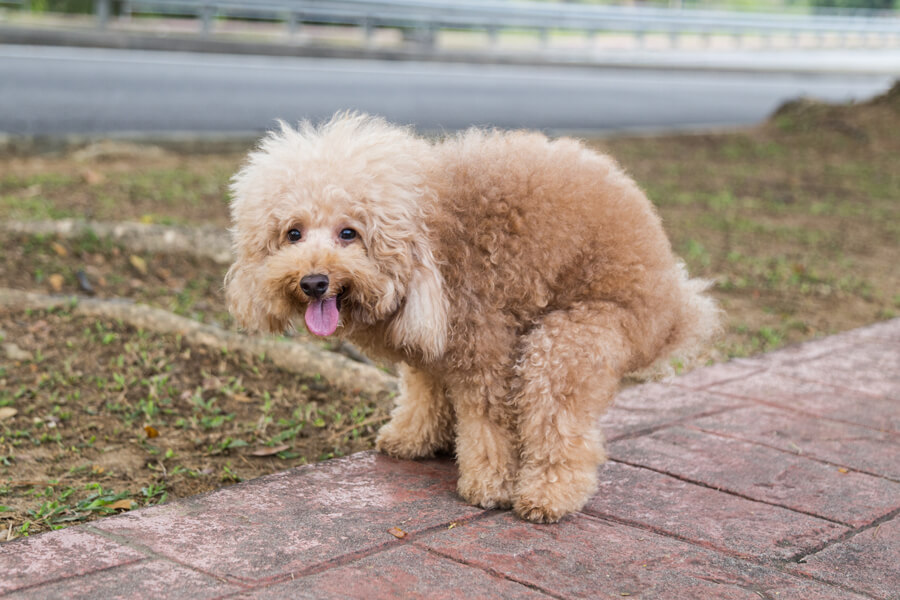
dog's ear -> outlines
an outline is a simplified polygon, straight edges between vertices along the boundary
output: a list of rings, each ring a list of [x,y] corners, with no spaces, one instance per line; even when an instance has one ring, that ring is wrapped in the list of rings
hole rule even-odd
[[[448,304],[444,291],[443,278],[430,250],[420,245],[413,252],[417,260],[408,283],[404,302],[391,323],[389,334],[394,345],[416,353],[421,353],[426,360],[433,360],[443,355],[448,335]]]
[[[292,310],[280,296],[271,294],[263,288],[263,277],[260,271],[264,268],[263,264],[240,258],[230,268],[225,277],[225,295],[228,308],[240,327],[252,332],[259,331],[274,333],[283,333],[290,325]]]

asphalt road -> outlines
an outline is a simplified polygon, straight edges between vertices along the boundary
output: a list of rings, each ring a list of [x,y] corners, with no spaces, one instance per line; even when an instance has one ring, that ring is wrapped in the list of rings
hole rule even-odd
[[[744,125],[760,121],[783,101],[803,95],[834,101],[866,98],[888,88],[892,77],[883,75],[753,73],[668,70],[591,69],[269,57],[97,49],[0,45],[0,132],[17,135],[106,134],[168,134],[182,132],[214,134],[251,134],[273,127],[275,120],[322,119],[343,108],[381,114],[396,122],[411,123],[424,130],[457,129],[473,125],[538,128],[553,131],[651,130]]]

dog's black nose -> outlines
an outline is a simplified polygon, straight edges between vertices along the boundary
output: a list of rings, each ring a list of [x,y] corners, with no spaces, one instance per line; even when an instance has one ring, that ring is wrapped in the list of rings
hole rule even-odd
[[[321,297],[327,292],[329,285],[329,279],[327,275],[321,274],[305,275],[300,282],[300,288],[308,297],[316,299]]]

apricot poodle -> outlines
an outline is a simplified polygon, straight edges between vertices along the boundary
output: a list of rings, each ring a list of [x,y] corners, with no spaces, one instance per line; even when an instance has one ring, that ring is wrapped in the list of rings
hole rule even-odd
[[[610,404],[622,376],[705,344],[717,328],[718,308],[704,293],[707,282],[688,279],[683,265],[675,258],[654,207],[614,160],[572,139],[551,140],[538,133],[470,130],[434,143],[379,118],[343,112],[321,126],[283,127],[265,137],[233,179],[232,229],[236,260],[225,278],[229,309],[245,329],[282,332],[303,314],[308,330],[317,336],[340,335],[376,356],[402,364],[402,391],[389,423],[378,433],[377,448],[391,456],[411,459],[453,450],[459,465],[458,491],[466,501],[484,507],[512,507],[523,519],[549,523],[581,508],[595,490],[598,466],[605,458],[598,418]]]

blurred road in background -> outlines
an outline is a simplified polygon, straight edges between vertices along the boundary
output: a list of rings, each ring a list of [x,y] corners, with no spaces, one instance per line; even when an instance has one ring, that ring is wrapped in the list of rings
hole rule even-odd
[[[276,120],[322,119],[341,109],[355,109],[383,115],[394,121],[413,124],[423,131],[464,128],[471,125],[538,128],[558,132],[589,132],[684,129],[737,126],[758,123],[783,101],[805,95],[833,102],[867,98],[888,88],[893,78],[889,75],[826,73],[745,72],[484,65],[276,57],[80,48],[0,45],[0,133],[33,136],[72,134],[87,135],[169,134],[252,135],[274,126]]]

